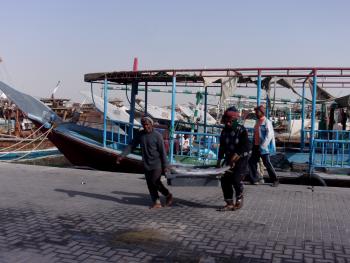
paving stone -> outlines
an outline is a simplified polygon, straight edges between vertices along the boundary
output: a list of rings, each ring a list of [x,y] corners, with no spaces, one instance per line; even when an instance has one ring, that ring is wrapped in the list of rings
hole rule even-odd
[[[342,188],[315,187],[313,193],[306,186],[282,185],[276,189],[266,185],[245,187],[245,206],[238,211],[221,213],[215,210],[223,204],[221,189],[217,187],[203,187],[183,186],[169,187],[175,198],[174,207],[155,210],[148,210],[149,195],[142,175],[122,174],[94,171],[28,166],[0,163],[0,191],[2,195],[0,202],[0,262],[113,262],[198,262],[202,258],[208,258],[217,263],[238,262],[350,262],[350,241],[348,225],[350,217],[350,190]],[[86,184],[81,186],[82,177]]]

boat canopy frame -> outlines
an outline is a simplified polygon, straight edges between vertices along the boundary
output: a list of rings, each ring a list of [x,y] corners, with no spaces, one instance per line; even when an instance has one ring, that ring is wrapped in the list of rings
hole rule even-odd
[[[170,138],[170,160],[172,163],[173,157],[174,123],[175,113],[176,91],[177,83],[195,84],[196,83],[204,83],[206,77],[216,77],[219,79],[212,83],[220,83],[220,78],[234,77],[238,78],[238,83],[251,84],[256,85],[257,91],[256,103],[260,106],[261,102],[262,91],[265,79],[269,82],[272,78],[285,78],[295,80],[295,88],[302,88],[302,93],[301,97],[303,120],[305,115],[305,83],[309,81],[312,96],[311,103],[312,107],[311,118],[311,126],[309,143],[310,147],[309,162],[309,175],[313,173],[315,165],[315,129],[316,103],[319,101],[317,95],[320,85],[324,88],[350,88],[350,67],[263,67],[259,68],[223,68],[201,69],[172,69],[150,70],[118,71],[110,72],[90,73],[84,75],[84,82],[91,82],[91,88],[94,83],[104,84],[104,97],[106,105],[108,85],[132,85],[131,93],[130,114],[130,129],[133,129],[133,124],[135,104],[135,98],[137,94],[139,84],[144,82],[145,90],[145,97],[147,100],[147,88],[151,86],[151,83],[164,83],[167,87],[170,82],[172,88],[171,92],[172,96]],[[350,96],[344,96],[341,101],[345,101],[344,106],[350,106]],[[305,131],[303,122],[301,133],[302,143],[300,144],[304,145],[304,135]],[[205,95],[207,95],[207,88],[210,86],[205,86]],[[286,87],[280,84],[277,88]]]
[[[274,67],[269,68],[224,68],[202,69],[170,69],[150,70],[128,71],[101,72],[99,73],[89,73],[84,75],[84,82],[91,82],[104,81],[105,78],[110,82],[121,84],[130,84],[135,81],[140,82],[172,82],[172,78],[175,74],[177,78],[177,82],[203,82],[205,77],[242,77],[242,81],[245,78],[254,78],[260,75],[264,77],[298,78],[304,78],[311,77],[315,71],[319,78],[323,78],[340,77],[338,78],[350,77],[350,68],[332,67],[280,67],[282,68]]]

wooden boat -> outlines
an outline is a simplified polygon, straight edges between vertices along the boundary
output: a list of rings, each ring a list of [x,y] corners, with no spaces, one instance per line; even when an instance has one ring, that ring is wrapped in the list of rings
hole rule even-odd
[[[1,112],[0,121],[0,161],[9,161],[26,160],[30,159],[50,156],[59,154],[58,149],[53,144],[29,119],[25,117],[19,109],[7,99],[2,99],[0,105]],[[11,105],[11,108],[7,108],[7,105]]]

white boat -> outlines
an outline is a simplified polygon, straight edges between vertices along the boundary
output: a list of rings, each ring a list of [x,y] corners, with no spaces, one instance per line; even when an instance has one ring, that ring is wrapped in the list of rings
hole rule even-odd
[[[170,121],[171,119],[171,110],[163,107],[156,106],[151,104],[147,104],[147,114],[149,114],[152,118],[162,120],[166,120]],[[144,111],[145,107],[145,104],[143,100],[137,100],[137,105],[138,105],[140,110],[143,111]],[[184,120],[180,114],[176,112],[175,119],[175,121],[184,121]]]
[[[107,112],[106,114],[109,119],[114,121],[118,121],[128,123],[130,119],[130,116],[127,112],[127,108],[124,106],[118,107],[108,102],[107,105]],[[81,91],[81,94],[94,103],[95,107],[101,112],[104,112],[104,98],[101,97],[95,94],[93,94],[93,98],[91,92],[87,91]],[[136,120],[134,120],[134,124],[139,125],[141,124]]]
[[[194,117],[194,112],[191,108],[190,106],[177,104],[176,107],[176,108],[178,112],[186,117],[187,121],[192,122],[192,121]],[[215,118],[213,118],[207,111],[206,116],[206,123],[210,125],[214,125],[217,123]],[[204,111],[200,111],[200,113],[198,123],[204,123]]]

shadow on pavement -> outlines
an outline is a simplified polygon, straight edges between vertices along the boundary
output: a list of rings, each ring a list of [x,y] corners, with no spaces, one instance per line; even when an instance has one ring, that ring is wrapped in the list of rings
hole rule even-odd
[[[174,197],[174,202],[172,206],[176,207],[176,206],[180,207],[185,206],[189,207],[202,208],[211,208],[216,209],[220,207],[213,205],[208,205],[201,203],[196,202],[178,198],[175,195]],[[140,193],[132,193],[120,191],[114,191],[111,193],[119,195],[132,196],[150,200],[150,199],[149,195]]]
[[[70,197],[81,196],[97,199],[101,200],[108,201],[116,202],[121,204],[138,205],[143,205],[147,206],[150,205],[149,197],[145,195],[143,197],[141,196],[137,196],[133,197],[129,196],[125,197],[115,197],[107,195],[93,193],[78,191],[62,189],[54,189],[55,191],[65,193]]]
[[[138,205],[149,206],[151,203],[149,195],[140,193],[134,193],[119,191],[113,191],[112,193],[121,196],[117,197],[107,195],[92,193],[72,190],[62,189],[53,189],[57,192],[66,193],[69,197],[82,196],[102,200],[116,202],[121,204],[134,205]],[[213,205],[208,205],[201,203],[186,200],[175,197],[173,205],[175,207],[186,207],[205,208],[209,208],[216,209],[220,207]]]

